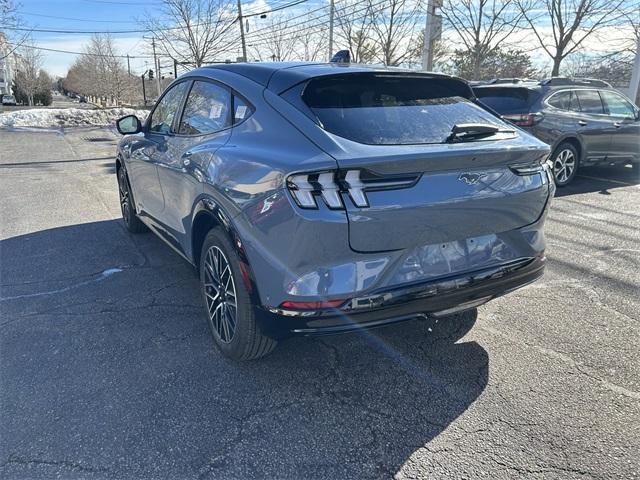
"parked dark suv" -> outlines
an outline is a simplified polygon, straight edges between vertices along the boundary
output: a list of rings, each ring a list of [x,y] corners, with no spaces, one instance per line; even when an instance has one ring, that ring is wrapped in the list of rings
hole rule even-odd
[[[506,119],[528,131],[551,146],[554,176],[557,186],[564,186],[573,180],[579,167],[601,163],[631,162],[636,168],[640,159],[640,109],[626,97],[603,81],[588,79],[573,79],[556,77],[538,82],[513,79],[508,83],[499,80],[473,86],[473,90],[480,101],[499,113]]]
[[[116,165],[124,223],[132,233],[150,229],[198,269],[207,318],[216,344],[225,355],[237,359],[255,358],[272,351],[278,339],[291,335],[331,334],[429,316],[443,318],[463,311],[473,315],[477,306],[538,279],[543,274],[545,244],[543,222],[554,188],[548,162],[549,146],[478,106],[466,81],[447,76],[342,64],[238,63],[199,68],[173,81],[159,100],[143,125],[133,115],[118,120],[119,131],[127,135],[119,142]]]

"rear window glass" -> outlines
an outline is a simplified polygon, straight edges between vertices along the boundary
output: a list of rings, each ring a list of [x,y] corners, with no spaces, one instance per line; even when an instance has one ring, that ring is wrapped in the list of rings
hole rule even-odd
[[[600,114],[604,114],[604,110],[602,102],[600,96],[596,90],[578,90],[576,92],[582,112],[589,113]]]
[[[529,113],[531,107],[541,95],[538,92],[524,88],[475,88],[474,92],[478,99],[484,104],[501,114],[522,113]]]
[[[317,78],[310,81],[304,89],[302,99],[322,128],[336,135],[364,144],[386,145],[440,143],[448,136],[454,124],[477,123],[503,125],[496,117],[461,96],[468,93],[467,87],[459,82],[446,79],[437,79],[414,76],[370,74],[351,74]]]
[[[573,111],[580,111],[580,106],[578,102],[577,97],[573,91],[563,91],[554,94],[547,100],[548,104],[554,107],[562,110]]]

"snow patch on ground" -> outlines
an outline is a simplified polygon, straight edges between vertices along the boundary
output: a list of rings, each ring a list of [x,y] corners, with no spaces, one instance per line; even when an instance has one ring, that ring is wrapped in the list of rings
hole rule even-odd
[[[122,108],[100,109],[95,110],[72,108],[64,109],[35,109],[21,110],[0,114],[0,128],[24,127],[47,128],[67,127],[90,126],[104,126],[113,125],[118,118],[128,115],[136,115],[142,121],[144,121],[149,112],[145,110],[138,110],[130,108]]]

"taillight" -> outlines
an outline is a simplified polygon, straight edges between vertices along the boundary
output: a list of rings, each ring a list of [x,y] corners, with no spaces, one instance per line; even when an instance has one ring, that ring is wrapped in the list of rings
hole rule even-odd
[[[366,194],[367,191],[389,190],[409,187],[414,185],[420,177],[420,174],[412,174],[400,176],[381,176],[367,170],[356,169],[345,171],[329,171],[291,175],[287,180],[287,187],[298,206],[307,209],[318,209],[317,197],[321,198],[330,209],[344,209],[343,194],[347,194],[353,204],[359,208],[367,208],[369,204]]]
[[[521,164],[515,164],[508,166],[515,174],[523,176],[534,175],[540,173],[548,173],[552,168],[552,164],[548,157],[544,157],[540,162],[536,162]],[[544,184],[544,177],[543,182]]]
[[[287,186],[297,204],[302,208],[318,209],[315,196],[321,196],[329,208],[334,209],[340,209],[344,208],[340,194],[340,188],[335,177],[335,172],[330,171],[312,174],[300,174],[289,177],[287,181]]]
[[[508,120],[516,125],[525,127],[529,127],[534,125],[542,119],[542,114],[538,113],[531,114],[509,114],[503,115],[504,119]]]

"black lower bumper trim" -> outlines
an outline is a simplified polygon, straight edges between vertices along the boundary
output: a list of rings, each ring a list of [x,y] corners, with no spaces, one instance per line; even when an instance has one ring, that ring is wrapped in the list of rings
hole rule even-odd
[[[420,317],[451,313],[474,307],[533,282],[544,274],[545,258],[541,256],[435,281],[374,293],[356,300],[362,305],[363,299],[371,306],[367,308],[351,308],[326,310],[320,314],[301,316],[278,315],[261,308],[255,309],[263,332],[276,338],[293,335],[316,335],[340,333],[366,328],[372,328]],[[351,302],[347,305],[351,307],[355,304]]]

